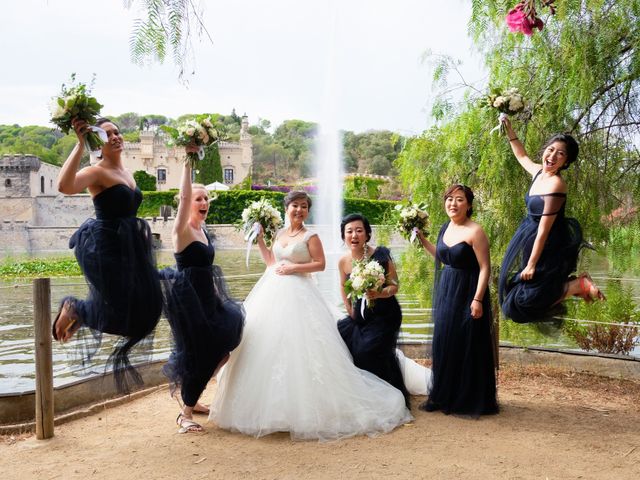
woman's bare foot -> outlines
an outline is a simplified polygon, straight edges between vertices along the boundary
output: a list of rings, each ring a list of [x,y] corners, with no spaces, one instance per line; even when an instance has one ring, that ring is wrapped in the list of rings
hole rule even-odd
[[[80,323],[78,315],[75,308],[75,301],[71,298],[65,298],[61,303],[60,309],[52,325],[52,334],[54,339],[63,343],[69,340],[80,327]]]
[[[605,296],[599,288],[597,287],[588,273],[583,273],[578,279],[580,287],[580,293],[576,294],[589,303],[596,299],[601,300],[606,300]]]

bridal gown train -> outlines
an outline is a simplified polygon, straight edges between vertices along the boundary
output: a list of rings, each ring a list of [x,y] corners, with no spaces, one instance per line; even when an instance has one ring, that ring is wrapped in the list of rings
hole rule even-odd
[[[246,322],[242,341],[219,376],[217,390],[211,409],[210,419],[222,428],[258,437],[280,431],[289,432],[292,439],[332,440],[362,434],[373,435],[390,431],[412,419],[401,392],[376,376],[355,367],[352,358],[337,329],[335,318],[310,275],[277,275],[273,266],[267,269],[245,300]],[[276,239],[273,250],[277,262],[308,263],[311,259],[307,242],[314,234],[306,231],[302,241],[282,247]]]

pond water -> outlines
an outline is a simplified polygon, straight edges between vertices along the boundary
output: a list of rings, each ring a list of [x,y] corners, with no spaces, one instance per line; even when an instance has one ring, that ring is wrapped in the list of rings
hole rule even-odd
[[[35,389],[33,306],[31,281],[0,281],[0,395],[27,391]],[[77,345],[72,341],[64,345],[54,341],[53,352],[54,384],[58,386],[86,376],[104,372],[104,365],[114,339],[106,336],[102,347],[90,365],[80,366],[77,360]],[[232,295],[239,300],[245,297],[264,270],[264,266],[257,252],[252,252],[248,269],[245,264],[244,250],[218,250],[216,254],[216,261],[224,270]],[[398,297],[403,311],[403,324],[400,341],[431,341],[433,328],[430,309],[422,308],[416,299],[399,293]],[[501,342],[512,344],[536,345],[554,348],[575,348],[573,341],[557,329],[519,328],[516,334],[504,325],[501,329]],[[343,310],[338,289],[337,254],[327,257],[327,271],[315,275],[321,292],[330,303]],[[71,294],[84,298],[87,290],[83,277],[53,277],[51,283],[52,319],[62,296]],[[170,331],[167,321],[162,319],[154,336],[152,359],[166,359],[170,350]],[[172,253],[160,251],[158,260],[160,264],[172,263]],[[602,270],[591,268],[594,278],[605,275]],[[636,348],[632,355],[640,357],[640,349]]]

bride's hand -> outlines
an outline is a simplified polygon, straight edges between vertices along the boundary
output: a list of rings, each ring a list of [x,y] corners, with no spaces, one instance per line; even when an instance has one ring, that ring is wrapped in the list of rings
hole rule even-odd
[[[295,270],[295,266],[296,265],[292,264],[281,263],[275,268],[275,272],[279,275],[288,275],[296,273]]]

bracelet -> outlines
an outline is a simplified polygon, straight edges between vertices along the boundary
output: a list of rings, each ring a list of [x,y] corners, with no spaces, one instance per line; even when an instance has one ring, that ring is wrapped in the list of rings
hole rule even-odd
[[[480,303],[483,303],[482,300],[475,298],[474,297],[473,301],[476,301]]]
[[[509,142],[516,141],[514,140],[518,140],[520,139],[516,136],[517,137],[509,138]]]

